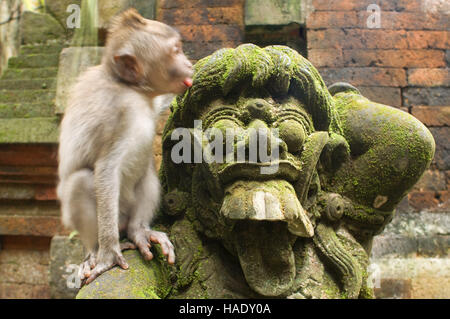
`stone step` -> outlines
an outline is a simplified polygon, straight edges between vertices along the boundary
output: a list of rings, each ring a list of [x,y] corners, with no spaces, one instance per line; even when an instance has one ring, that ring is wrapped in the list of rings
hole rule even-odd
[[[50,117],[54,116],[55,110],[53,103],[8,103],[4,104],[0,103],[0,118],[22,118],[45,117]]]
[[[61,52],[63,48],[67,47],[66,45],[58,44],[50,44],[46,45],[22,45],[20,48],[20,55],[41,54],[52,54],[59,53]]]
[[[10,144],[33,143],[39,144],[40,143],[57,143],[59,134],[59,119],[56,117],[49,117],[45,118],[14,119],[0,119],[0,144]]]
[[[36,68],[14,69],[7,69],[3,75],[2,79],[8,79],[12,80],[17,79],[24,79],[22,80],[41,78],[52,78],[57,76],[58,71],[58,67],[51,67],[47,68]]]
[[[21,79],[17,79],[9,80],[11,79],[4,80],[0,80],[0,90],[17,90],[32,89],[30,90],[37,89],[51,89],[56,90],[56,78],[38,78],[36,79],[29,79],[25,80]]]
[[[372,284],[377,298],[388,298],[411,299],[421,298],[430,299],[435,299],[448,298],[450,295],[450,258],[383,258],[379,259],[372,259],[368,270],[369,280]]]
[[[41,89],[39,90],[0,90],[0,104],[17,103],[33,103],[52,104],[55,97],[55,90]]]
[[[57,67],[59,62],[59,54],[32,54],[30,55],[26,55],[15,57],[10,58],[8,62],[8,67],[13,69],[30,68],[40,68],[53,67]]]

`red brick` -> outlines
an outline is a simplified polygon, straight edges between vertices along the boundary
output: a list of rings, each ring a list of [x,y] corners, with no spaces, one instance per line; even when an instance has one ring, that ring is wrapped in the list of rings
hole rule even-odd
[[[306,23],[307,29],[332,28],[359,27],[359,22],[358,17],[356,12],[350,11],[317,11],[310,14],[307,19]]]
[[[8,250],[23,251],[28,250],[38,254],[36,251],[42,251],[46,252],[50,249],[51,237],[25,236],[2,236],[1,238],[2,250]],[[39,262],[42,264],[49,264],[48,260],[48,255],[43,254],[41,259]],[[5,262],[5,258],[0,258],[0,264]]]
[[[0,299],[50,299],[51,295],[50,294],[50,285],[40,285],[18,284],[10,284],[4,283],[6,284],[0,284]]]
[[[450,86],[450,74],[448,68],[431,69],[421,68],[416,69],[412,69],[408,70],[408,84],[411,86],[423,86],[427,87],[440,86]]]
[[[413,116],[414,116],[427,126],[450,126],[450,106],[413,106],[411,112]]]
[[[380,29],[403,30],[446,30],[450,29],[450,19],[445,15],[441,13],[427,12],[396,12],[383,11],[380,13],[381,21]],[[352,26],[356,26],[359,28],[364,28],[368,27],[367,21],[371,14],[366,11],[361,11],[357,13],[358,21],[355,23],[352,19]],[[323,25],[322,27],[327,27]]]
[[[436,152],[433,160],[433,164],[437,166],[438,169],[445,171],[450,169],[450,127],[430,127],[430,131],[435,139],[436,145]]]
[[[411,67],[434,68],[443,67],[446,65],[444,52],[441,50],[344,50],[344,64],[347,66],[368,66],[401,68],[406,67]]]
[[[419,11],[423,9],[423,1],[419,0],[313,0],[312,4],[315,10],[320,11],[331,11],[329,10],[343,11],[366,10],[370,4],[376,4],[380,7],[382,11],[413,11],[411,12]]]
[[[245,0],[192,0],[188,1],[184,0],[159,0],[158,3],[158,8],[166,9],[177,8],[191,8],[214,7],[218,7],[239,6],[243,6]]]
[[[363,87],[357,86],[363,96],[374,102],[383,104],[396,107],[401,107],[402,103],[401,94],[401,89],[394,87]],[[408,112],[407,108],[405,111]]]
[[[63,228],[59,217],[55,217],[13,216],[0,216],[0,235],[12,235],[35,236],[46,236],[51,237],[57,234],[67,233]]]
[[[197,61],[202,58],[211,54],[217,50],[221,48],[234,48],[241,43],[240,42],[226,41],[200,42],[196,42],[191,41],[187,42],[184,42],[183,46],[185,54],[187,55],[189,59],[193,61]]]
[[[445,171],[446,178],[447,190],[450,190],[450,170],[446,170],[448,171]]]
[[[411,49],[446,49],[450,48],[450,32],[446,31],[408,31],[406,35],[407,39],[408,47]]]
[[[345,34],[342,29],[327,29],[323,30],[309,30],[307,34],[307,42],[308,48],[315,49],[320,49],[331,48],[338,49],[343,47],[342,39],[344,39]]]
[[[204,42],[221,41],[225,42],[230,41],[237,42],[241,42],[243,39],[243,31],[241,27],[233,25],[179,25],[175,27],[177,27],[180,32],[182,36],[184,41],[199,42],[197,43]]]
[[[441,204],[438,193],[431,191],[422,191],[418,192],[414,191],[408,194],[409,205],[417,211],[419,212],[426,211],[437,211],[439,208],[439,204]]]
[[[321,68],[320,72],[327,84],[330,85],[334,83],[343,81],[348,82],[358,87],[360,86],[377,87],[402,87],[406,86],[406,73],[404,69],[396,68],[385,68],[363,67],[348,67],[344,68]]]
[[[38,145],[40,146],[32,145],[0,145],[0,166],[5,166],[57,166],[57,153],[58,145]]]
[[[161,9],[158,13],[158,20],[171,25],[196,25],[232,24],[243,25],[243,12],[241,8],[237,7],[227,7],[223,8],[219,7],[220,8],[205,8],[183,9]]]
[[[342,51],[338,49],[313,49],[308,51],[308,58],[314,66],[319,67],[338,67],[343,66],[343,58]]]
[[[414,191],[442,191],[446,190],[446,177],[444,172],[437,170],[432,170],[430,169],[425,171],[421,178],[414,187]]]
[[[406,33],[404,30],[400,30],[360,29],[349,29],[344,31],[346,34],[342,41],[343,48],[354,49],[404,49],[408,48],[406,37]]]

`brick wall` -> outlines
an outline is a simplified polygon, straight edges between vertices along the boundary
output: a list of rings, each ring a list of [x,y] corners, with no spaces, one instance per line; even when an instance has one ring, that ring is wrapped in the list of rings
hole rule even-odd
[[[375,101],[402,108],[416,117],[430,128],[437,144],[435,160],[420,182],[408,196],[408,202],[403,205],[406,210],[418,212],[423,211],[450,211],[450,85],[449,65],[450,61],[450,5],[449,1],[427,0],[312,0],[314,10],[307,19],[307,32],[308,58],[319,70],[328,85],[340,81],[348,82],[358,87],[365,96]],[[366,11],[370,4],[377,4],[380,8],[381,28],[368,28],[367,19],[374,13]]]

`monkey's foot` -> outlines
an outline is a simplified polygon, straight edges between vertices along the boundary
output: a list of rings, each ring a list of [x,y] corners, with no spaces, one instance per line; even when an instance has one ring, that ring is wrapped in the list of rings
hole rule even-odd
[[[79,267],[78,274],[79,278],[81,279],[82,285],[84,285],[84,281],[89,277],[91,273],[91,269],[93,269],[96,265],[96,254],[95,252],[91,252],[87,254],[85,259],[83,263],[81,263]]]
[[[175,264],[175,259],[174,246],[170,241],[168,237],[164,232],[154,231],[155,230],[141,228],[128,236],[136,245],[144,259],[149,260],[153,260],[153,255],[150,250],[152,243],[160,244],[163,253],[168,259],[168,264]]]
[[[121,251],[129,250],[133,250],[137,248],[136,245],[131,242],[122,242],[121,244],[120,242],[120,247]]]
[[[106,251],[99,251],[97,255],[95,267],[91,269],[85,283],[87,285],[93,281],[99,276],[112,268],[117,265],[121,267],[121,268],[125,270],[129,268],[127,263],[121,252],[121,248],[117,250],[111,249]],[[126,248],[129,249],[131,248]]]

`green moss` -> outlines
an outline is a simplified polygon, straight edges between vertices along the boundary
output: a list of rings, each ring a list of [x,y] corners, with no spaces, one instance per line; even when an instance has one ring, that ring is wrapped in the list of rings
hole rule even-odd
[[[59,134],[59,118],[41,118],[19,119],[0,119],[0,143],[57,143]]]

